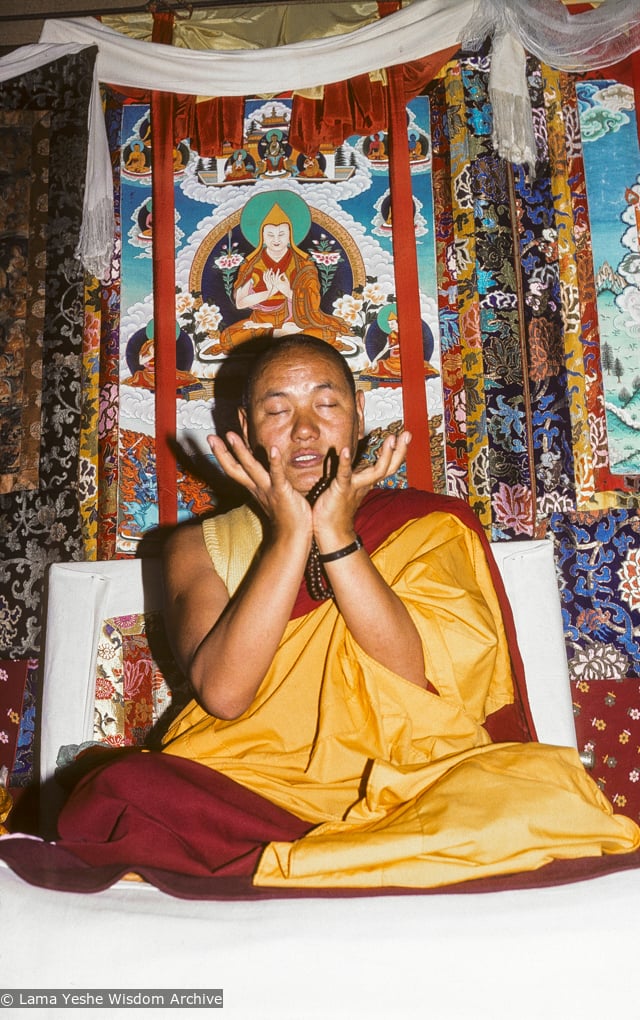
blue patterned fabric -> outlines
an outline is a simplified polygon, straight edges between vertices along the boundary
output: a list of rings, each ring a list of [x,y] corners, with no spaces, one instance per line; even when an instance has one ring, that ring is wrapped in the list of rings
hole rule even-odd
[[[624,508],[589,514],[553,514],[550,519],[550,527],[553,534],[561,594],[563,622],[571,680],[621,679],[627,677],[640,677],[640,518],[636,512]]]

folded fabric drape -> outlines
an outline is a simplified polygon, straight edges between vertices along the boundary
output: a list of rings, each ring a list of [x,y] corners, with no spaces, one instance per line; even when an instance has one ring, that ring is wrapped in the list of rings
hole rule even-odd
[[[228,51],[190,50],[138,41],[110,29],[91,18],[51,20],[45,22],[40,42],[76,42],[98,46],[98,73],[101,81],[126,87],[147,88],[199,96],[234,96],[250,94],[258,82],[260,94],[274,94],[340,82],[394,64],[402,65],[459,43],[461,30],[472,14],[473,0],[417,0],[412,4],[380,20],[340,36],[315,39],[273,48]]]
[[[561,0],[537,0],[534,4],[527,0],[481,0],[476,5],[472,19],[464,29],[462,37],[466,46],[477,47],[490,35],[510,33],[527,51],[556,70],[573,71],[596,70],[624,59],[640,47],[640,10],[637,0],[614,0],[592,10],[571,14]]]

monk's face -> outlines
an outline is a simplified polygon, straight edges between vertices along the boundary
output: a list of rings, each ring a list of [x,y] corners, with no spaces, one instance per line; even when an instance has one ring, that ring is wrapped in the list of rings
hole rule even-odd
[[[286,477],[296,491],[306,494],[322,476],[326,457],[330,450],[340,451],[347,446],[355,459],[359,440],[364,436],[364,394],[357,391],[355,398],[339,367],[319,352],[305,350],[298,352],[294,349],[277,356],[268,363],[256,380],[247,413],[240,412],[245,438],[254,451],[278,449],[281,455]]]
[[[263,229],[263,242],[269,256],[275,261],[280,261],[287,251],[289,247],[290,239],[290,228],[285,222],[281,224],[266,224]]]

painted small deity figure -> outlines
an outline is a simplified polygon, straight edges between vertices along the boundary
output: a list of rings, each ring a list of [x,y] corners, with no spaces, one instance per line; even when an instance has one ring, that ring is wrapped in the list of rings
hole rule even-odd
[[[148,241],[151,239],[153,232],[153,223],[152,200],[148,199],[141,208],[138,214],[138,222],[140,229],[140,237]]]
[[[225,180],[235,181],[253,179],[254,174],[249,164],[249,157],[246,149],[237,149],[228,162],[225,171]]]
[[[185,168],[186,163],[185,154],[182,147],[178,146],[173,148],[173,167],[174,173],[181,173]]]
[[[302,168],[299,172],[299,177],[315,179],[325,177],[320,161],[319,154],[317,153],[314,155],[304,154],[302,161]]]
[[[372,358],[372,363],[363,373],[363,377],[370,378],[382,378],[391,380],[400,379],[402,375],[398,323],[397,307],[394,303],[384,306],[379,312],[377,318],[377,325],[382,334],[386,334],[386,339],[380,349]],[[426,358],[423,363],[425,378],[437,375],[437,372]],[[427,326],[423,324],[423,333],[425,329],[430,333]],[[368,352],[370,357],[372,352]]]
[[[122,380],[123,384],[153,390],[155,389],[155,346],[154,323],[152,319],[148,324],[145,331],[145,337],[137,353],[135,360],[138,367],[133,371],[131,376]],[[176,370],[176,390],[200,385],[198,378],[189,371],[178,366]],[[176,325],[176,340],[180,340],[180,330]],[[135,340],[137,333],[131,340]],[[134,367],[130,359],[129,364]]]
[[[625,200],[627,204],[633,207],[636,224],[636,228],[639,240],[640,240],[640,195],[631,188],[627,188],[625,194]]]
[[[370,160],[382,160],[387,158],[386,148],[379,132],[377,132],[370,136],[367,154]]]
[[[287,152],[282,133],[279,129],[273,129],[266,133],[265,140],[266,146],[261,154],[262,158],[261,173],[268,177],[277,176],[290,176],[292,168],[287,156]]]
[[[423,159],[425,155],[422,141],[418,135],[412,132],[409,136],[409,152],[410,160],[414,161]]]
[[[138,358],[139,368],[129,377],[124,379],[123,383],[130,386],[146,388],[153,390],[155,386],[155,346],[153,337],[146,339],[142,345],[138,353]]]
[[[145,172],[149,169],[146,156],[142,142],[137,141],[132,143],[130,151],[125,162],[125,167],[128,172],[136,174]]]

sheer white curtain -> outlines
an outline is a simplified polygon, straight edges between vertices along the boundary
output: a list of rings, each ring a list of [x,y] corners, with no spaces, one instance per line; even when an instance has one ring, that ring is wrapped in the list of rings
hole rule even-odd
[[[463,41],[472,48],[488,36],[510,34],[529,52],[551,67],[567,71],[595,70],[623,59],[640,47],[640,0],[606,0],[599,8],[572,15],[560,0],[477,0],[470,22],[463,29]]]
[[[469,49],[477,48],[487,37],[492,37],[492,52],[489,91],[493,112],[492,143],[500,155],[511,162],[525,165],[530,175],[535,173],[536,152],[531,109],[526,79],[526,51],[535,56],[548,66],[565,71],[595,70],[622,60],[640,47],[640,0],[607,0],[600,8],[572,15],[560,0],[477,0],[471,19],[462,32],[462,44]]]

